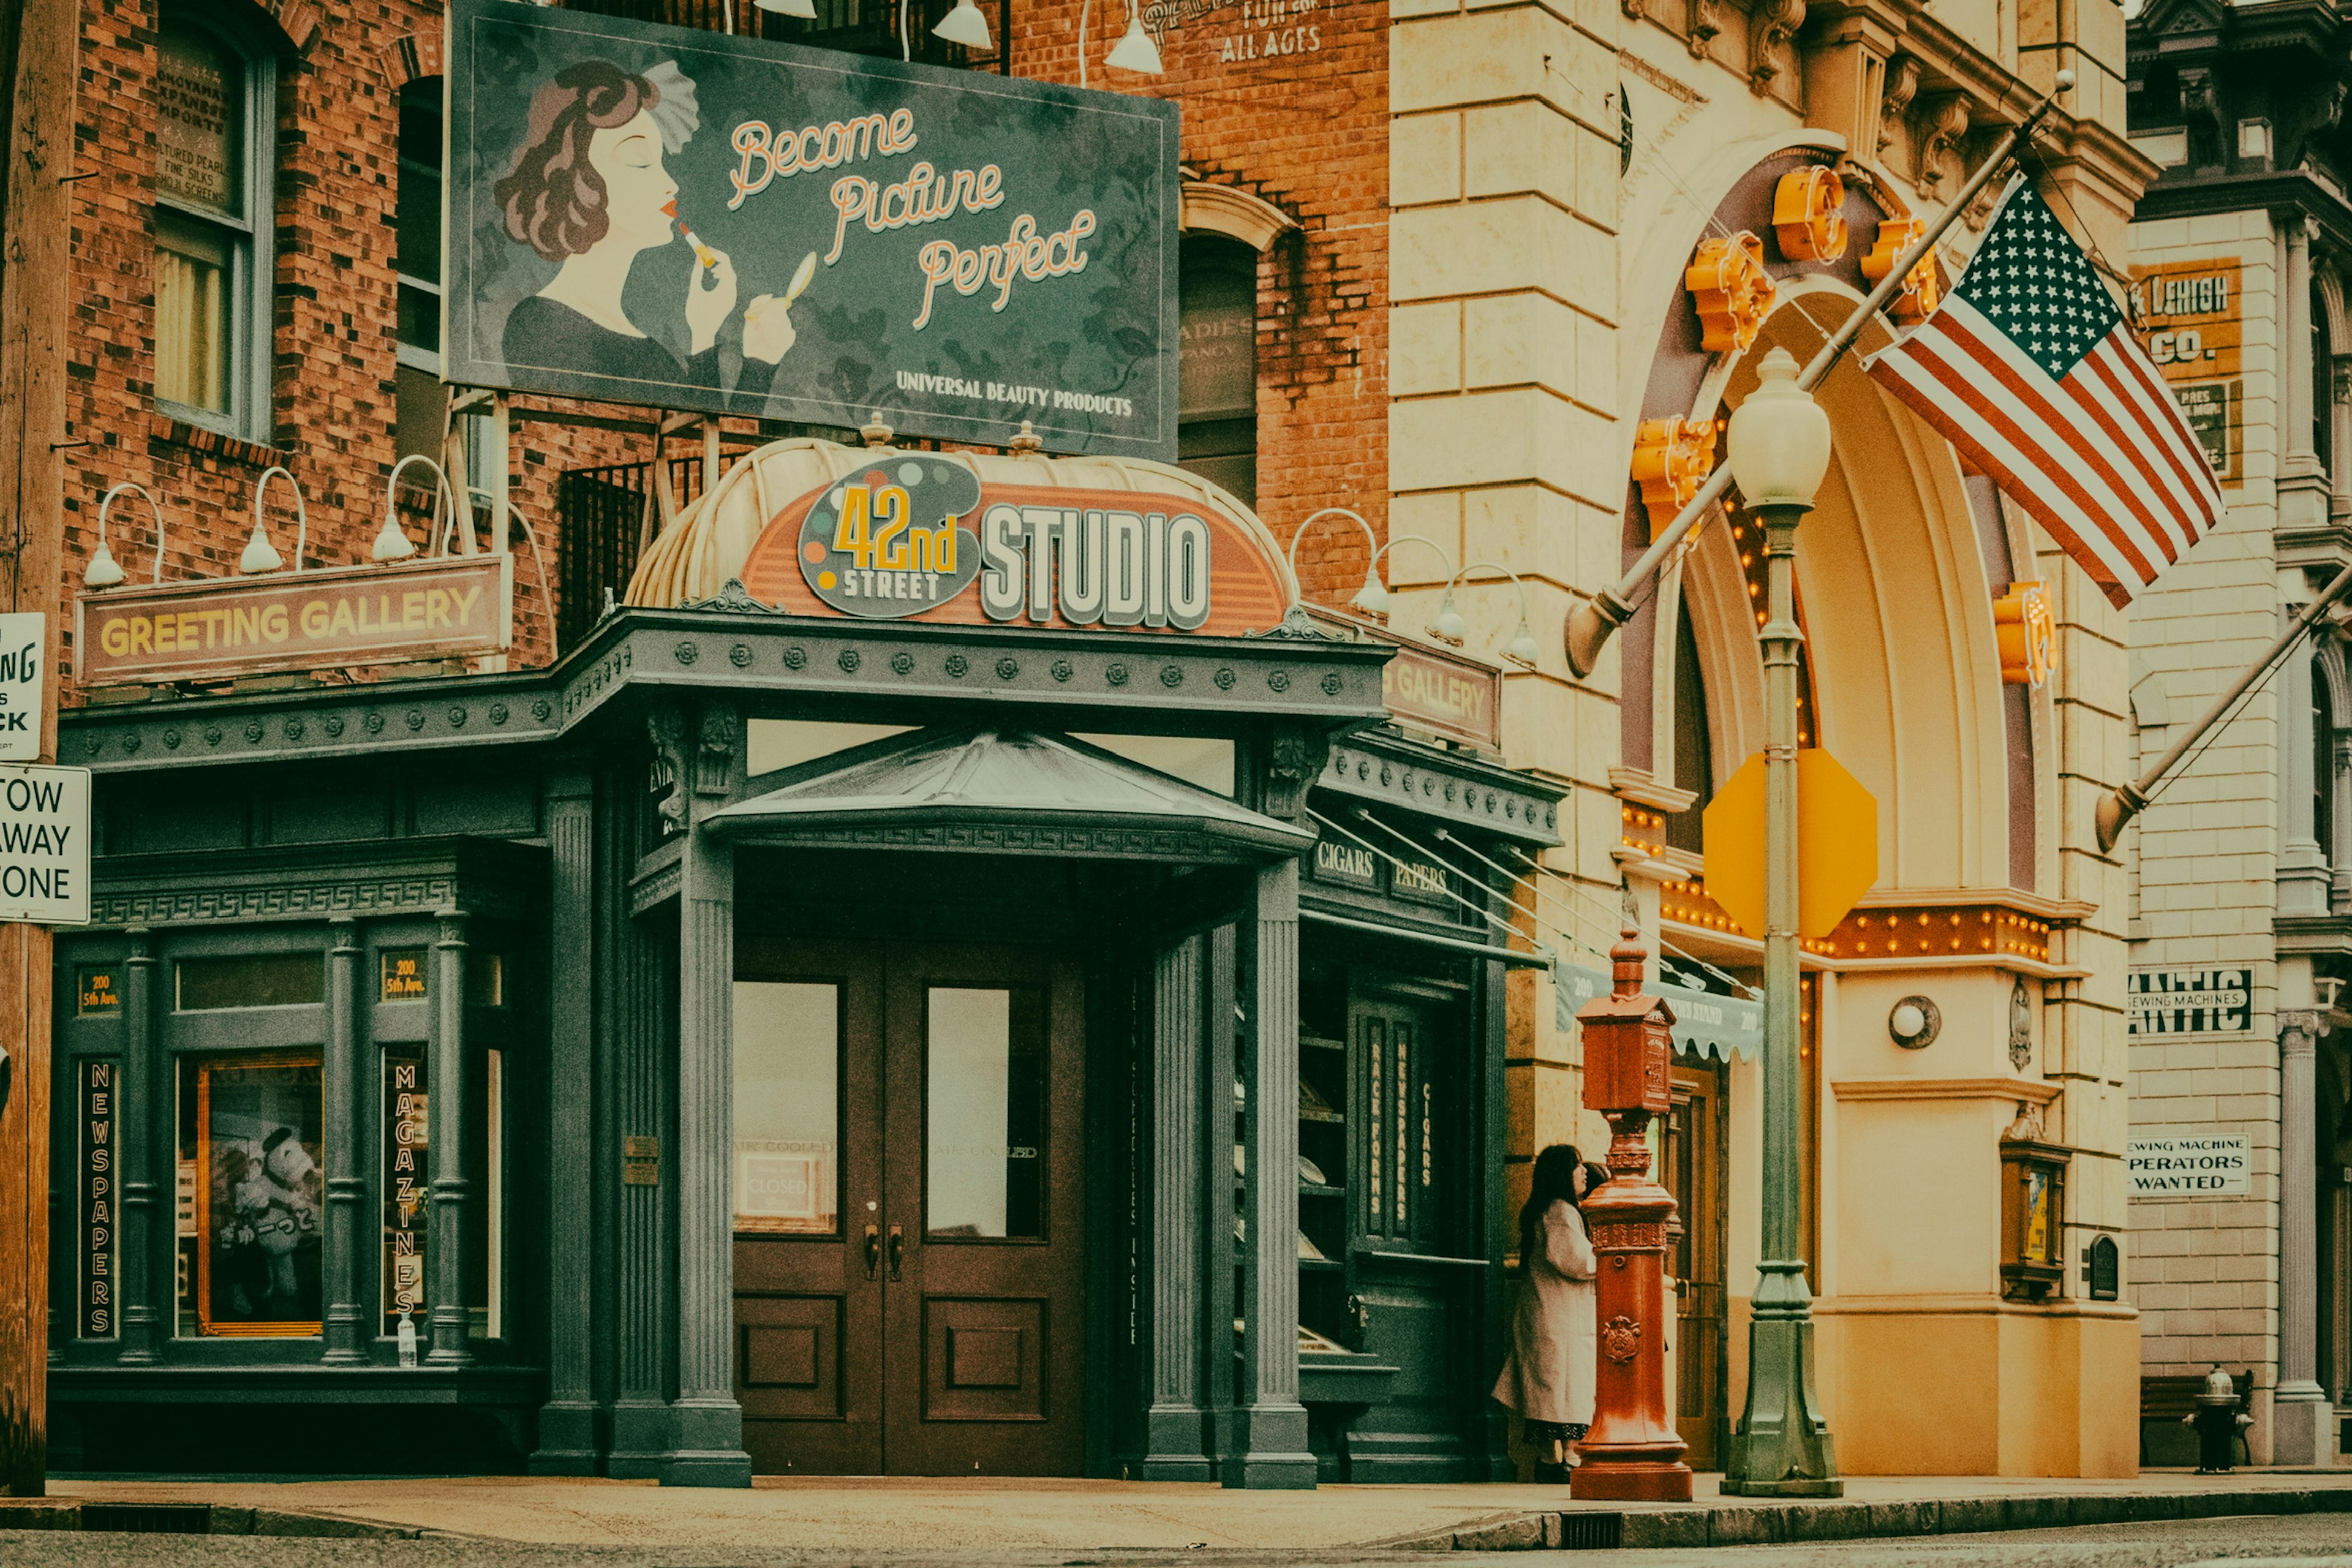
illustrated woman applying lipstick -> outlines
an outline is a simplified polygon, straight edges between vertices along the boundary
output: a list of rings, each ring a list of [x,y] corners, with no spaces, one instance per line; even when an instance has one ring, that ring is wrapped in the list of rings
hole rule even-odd
[[[677,223],[678,186],[664,167],[664,153],[677,151],[699,125],[693,84],[666,60],[643,75],[630,75],[607,60],[589,59],[568,65],[533,96],[527,133],[511,171],[493,186],[508,235],[561,267],[551,282],[511,310],[503,343],[508,363],[575,369],[635,380],[721,386],[717,338],[737,307],[737,279],[730,260]],[[684,279],[683,315],[692,356],[685,364],[628,318],[622,296],[637,253],[667,246],[680,233],[693,248]],[[734,391],[762,396],[796,335],[787,314],[791,299],[764,294],[752,298],[742,315],[742,365]]]

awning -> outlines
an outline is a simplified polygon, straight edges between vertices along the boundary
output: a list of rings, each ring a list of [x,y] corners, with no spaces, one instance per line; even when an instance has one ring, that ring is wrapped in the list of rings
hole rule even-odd
[[[1743,1059],[1753,1059],[1763,1039],[1761,1000],[1736,997],[1662,980],[1646,984],[1644,990],[1664,999],[1675,1016],[1672,1031],[1675,1052],[1727,1060],[1735,1051]],[[1591,968],[1562,963],[1553,970],[1556,1026],[1563,1031],[1573,1028],[1576,1014],[1586,1002],[1612,992],[1612,976]]]
[[[781,788],[728,805],[706,819],[707,827],[741,841],[853,847],[920,848],[1122,858],[1258,861],[1306,852],[1316,835],[1061,733],[1002,729],[954,729],[896,736],[806,764]]]

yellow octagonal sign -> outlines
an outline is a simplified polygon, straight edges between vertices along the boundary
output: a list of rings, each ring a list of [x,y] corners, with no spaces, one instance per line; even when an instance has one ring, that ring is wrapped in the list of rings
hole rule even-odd
[[[1816,748],[1798,751],[1799,932],[1805,938],[1824,938],[1839,925],[1856,900],[1874,885],[1878,873],[1878,822],[1875,798],[1826,751]],[[1750,756],[1714,796],[1702,814],[1706,892],[1744,932],[1760,940],[1765,933],[1765,760],[1761,752]]]

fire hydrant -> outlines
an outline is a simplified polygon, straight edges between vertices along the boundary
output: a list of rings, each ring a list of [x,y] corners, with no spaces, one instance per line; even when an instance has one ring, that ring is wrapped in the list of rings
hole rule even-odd
[[[2199,1474],[2223,1474],[2231,1472],[2234,1445],[2242,1428],[2251,1425],[2251,1417],[2240,1411],[2240,1400],[2231,1374],[2217,1363],[2205,1380],[2203,1389],[2195,1398],[2195,1410],[2182,1420],[2195,1428],[2199,1436]]]

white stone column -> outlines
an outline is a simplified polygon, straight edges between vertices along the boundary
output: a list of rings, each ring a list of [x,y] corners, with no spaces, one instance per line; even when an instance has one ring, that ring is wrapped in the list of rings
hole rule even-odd
[[[2315,367],[2312,330],[2312,226],[2307,220],[2294,216],[2284,224],[2285,261],[2281,315],[2284,342],[2280,363],[2284,386],[2280,404],[2285,427],[2278,486],[2278,531],[2290,535],[2323,529],[2329,520],[2332,485],[2313,445]]]
[[[2281,709],[2282,853],[2277,877],[2277,910],[2280,916],[2320,916],[2330,911],[2332,882],[2326,854],[2317,841],[2315,805],[2315,734],[2312,704],[2314,674],[2310,641],[2300,638],[2282,661],[2275,681]],[[2310,591],[2300,583],[2300,572],[2291,572],[2299,599]]]
[[[2328,467],[2331,481],[2330,519],[2340,525],[2352,518],[2352,353],[2334,356],[2331,368],[2331,450]]]
[[[2273,1415],[2273,1464],[2327,1467],[2335,1462],[2336,1445],[2335,1407],[2316,1381],[2317,1315],[2318,1305],[2315,1124],[2315,1048],[2321,1016],[2316,1010],[2282,1009],[2277,1015],[2281,1064],[2279,1237],[2280,1240],[2280,1322],[2278,1379]]]

